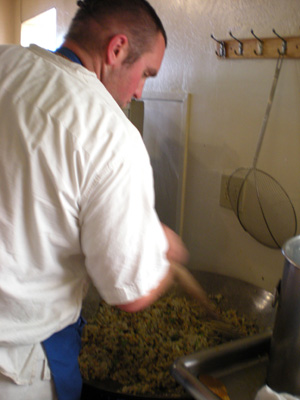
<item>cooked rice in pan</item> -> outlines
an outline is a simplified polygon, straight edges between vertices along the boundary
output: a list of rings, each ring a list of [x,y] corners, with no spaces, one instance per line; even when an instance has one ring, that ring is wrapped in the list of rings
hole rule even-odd
[[[123,393],[137,395],[180,395],[184,393],[183,389],[170,374],[170,367],[177,358],[211,347],[224,343],[232,339],[219,328],[216,321],[208,320],[197,302],[180,295],[173,289],[147,309],[136,313],[127,313],[101,302],[95,316],[89,320],[84,333],[84,345],[79,359],[81,371],[84,379],[102,381],[107,379],[115,381],[119,384]],[[220,311],[222,316],[245,336],[256,334],[258,330],[254,323],[243,316],[238,316],[236,310]],[[221,301],[221,296],[219,295],[212,300]]]

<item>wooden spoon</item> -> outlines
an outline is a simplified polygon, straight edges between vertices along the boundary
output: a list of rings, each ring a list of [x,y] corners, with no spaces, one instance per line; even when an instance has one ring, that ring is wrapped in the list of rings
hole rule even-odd
[[[229,322],[225,321],[221,315],[217,310],[216,306],[209,298],[207,294],[198,281],[194,277],[186,268],[181,265],[176,263],[172,263],[171,265],[175,279],[175,280],[188,295],[194,299],[196,299],[199,303],[205,310],[207,316],[215,321],[214,323],[216,330],[221,332],[226,336],[233,339],[237,339],[245,335],[241,332],[235,327],[232,326]]]
[[[213,302],[209,298],[207,294],[200,284],[188,270],[188,269],[181,265],[176,263],[172,263],[171,265],[175,279],[175,280],[188,295],[199,302],[203,307],[206,311],[207,315],[212,317],[215,319],[219,319],[220,317]]]

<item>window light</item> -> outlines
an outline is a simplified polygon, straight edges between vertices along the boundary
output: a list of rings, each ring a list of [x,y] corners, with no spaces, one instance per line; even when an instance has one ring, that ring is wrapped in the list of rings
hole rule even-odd
[[[21,26],[21,46],[27,47],[31,44],[35,44],[39,46],[52,51],[56,49],[56,8],[52,8],[42,13],[31,19],[24,21]]]

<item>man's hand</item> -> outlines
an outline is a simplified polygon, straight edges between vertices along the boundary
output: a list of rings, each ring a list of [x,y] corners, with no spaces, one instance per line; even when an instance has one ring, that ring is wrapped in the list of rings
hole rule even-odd
[[[186,265],[189,259],[189,254],[186,248],[179,235],[176,234],[173,230],[166,226],[167,225],[162,224],[165,234],[169,244],[169,248],[167,253],[167,257],[170,262],[174,262],[180,264]]]

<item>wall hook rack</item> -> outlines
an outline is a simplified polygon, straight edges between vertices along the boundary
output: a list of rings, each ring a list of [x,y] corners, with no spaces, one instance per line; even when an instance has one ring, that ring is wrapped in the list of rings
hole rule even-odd
[[[212,34],[211,36],[217,43],[217,49],[216,53],[219,58],[240,59],[267,59],[278,58],[278,53],[284,56],[284,58],[299,59],[300,57],[300,37],[288,37],[284,38],[277,33],[274,28],[272,31],[274,35],[273,37],[263,38],[259,38],[254,32],[252,28],[251,31],[253,38],[240,39],[234,36],[230,30],[229,33],[232,39],[226,40],[218,40]]]

